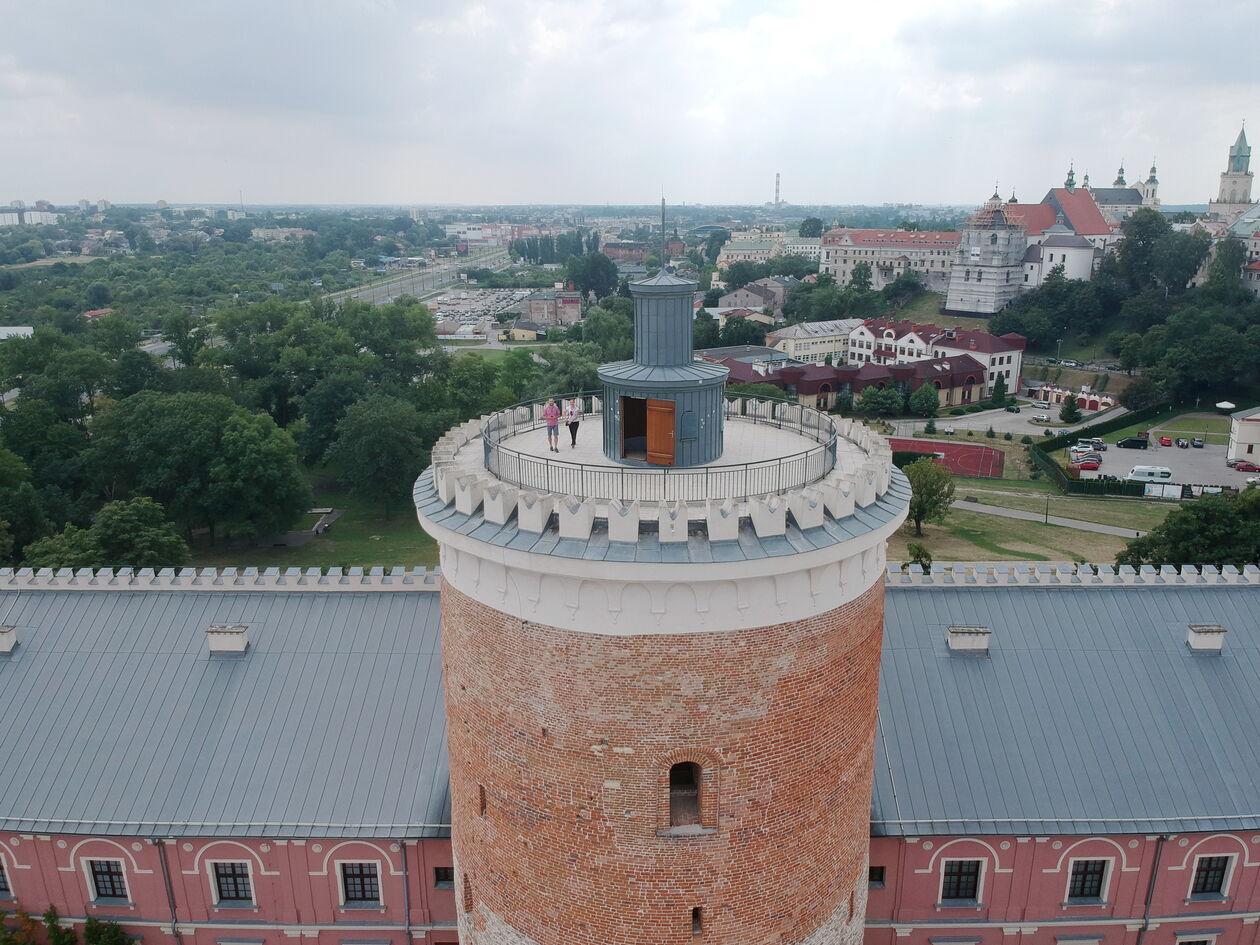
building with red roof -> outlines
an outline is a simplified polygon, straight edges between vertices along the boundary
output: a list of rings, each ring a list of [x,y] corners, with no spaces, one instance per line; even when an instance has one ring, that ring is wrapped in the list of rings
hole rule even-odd
[[[880,289],[908,270],[916,272],[925,287],[934,291],[944,291],[948,283],[950,266],[961,237],[958,231],[917,231],[877,229],[838,228],[825,233],[822,238],[821,272],[833,274],[838,284],[846,284],[851,280],[853,268],[860,263],[868,264],[871,270],[872,288]]]

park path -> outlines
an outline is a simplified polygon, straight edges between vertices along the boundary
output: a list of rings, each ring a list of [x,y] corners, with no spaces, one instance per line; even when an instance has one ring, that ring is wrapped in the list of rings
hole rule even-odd
[[[1059,526],[1128,538],[1143,536],[1147,533],[1141,531],[1051,515],[1047,518],[1044,514],[987,505],[960,500],[952,502],[952,507],[967,511],[972,511],[1014,519],[1050,524]]]

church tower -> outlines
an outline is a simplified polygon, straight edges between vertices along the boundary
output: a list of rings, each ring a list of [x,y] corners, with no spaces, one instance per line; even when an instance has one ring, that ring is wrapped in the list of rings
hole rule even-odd
[[[1153,160],[1147,179],[1139,185],[1142,197],[1142,207],[1159,207],[1158,190],[1158,183],[1156,167]]]
[[[1010,303],[1022,290],[1024,261],[1028,248],[1028,238],[1023,228],[1008,220],[1005,207],[995,187],[995,192],[977,213],[970,217],[962,232],[962,236],[950,274],[945,306],[945,311],[971,314],[994,314]],[[1074,174],[1069,171],[1069,182],[1074,185]]]
[[[1246,139],[1244,126],[1240,131],[1235,143],[1230,147],[1226,171],[1221,174],[1218,199],[1209,203],[1209,212],[1219,219],[1231,221],[1254,205],[1251,194],[1254,175],[1249,168],[1251,149]]]
[[[547,450],[541,402],[526,403],[455,427],[440,440],[413,491],[420,523],[441,545],[442,640],[459,934],[464,945],[695,945],[860,945],[863,936],[886,541],[906,517],[910,491],[884,440],[861,425],[794,404],[725,397],[726,368],[691,359],[693,283],[664,271],[631,286],[635,307],[635,358],[600,368],[601,390],[580,395],[584,413],[577,449]]]

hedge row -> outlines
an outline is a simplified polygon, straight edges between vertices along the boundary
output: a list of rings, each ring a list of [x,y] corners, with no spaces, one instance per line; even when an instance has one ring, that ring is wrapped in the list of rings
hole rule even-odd
[[[1163,405],[1122,414],[1083,428],[1070,435],[1063,434],[1046,439],[1038,443],[1038,447],[1048,454],[1067,446],[1079,439],[1084,439],[1101,436],[1129,426],[1138,422],[1156,417],[1167,408]]]

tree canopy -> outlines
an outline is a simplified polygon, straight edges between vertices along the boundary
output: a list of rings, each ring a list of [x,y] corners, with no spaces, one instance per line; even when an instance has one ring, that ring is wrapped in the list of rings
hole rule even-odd
[[[905,466],[903,470],[911,485],[912,493],[909,508],[909,517],[914,523],[916,536],[922,537],[922,524],[927,523],[942,523],[952,504],[955,488],[952,474],[946,467],[937,463],[930,457],[925,457]]]

